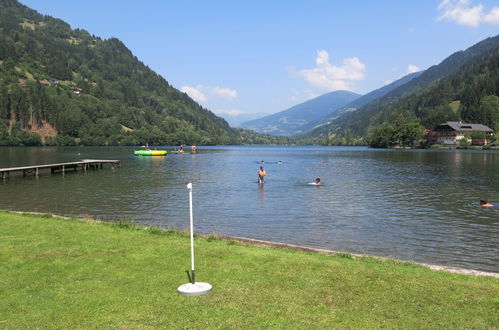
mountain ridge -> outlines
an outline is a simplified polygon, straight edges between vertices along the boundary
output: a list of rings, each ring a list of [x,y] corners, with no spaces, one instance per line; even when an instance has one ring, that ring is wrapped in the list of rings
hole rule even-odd
[[[241,144],[240,132],[230,127],[225,120],[199,105],[186,94],[174,88],[163,78],[143,63],[117,38],[101,39],[82,29],[71,29],[70,25],[62,20],[41,14],[14,0],[3,0],[0,4],[0,145],[36,145],[42,143],[64,145],[84,144],[91,145],[134,145],[146,143],[157,144]],[[53,132],[45,136],[40,136],[40,131]]]
[[[322,117],[325,113],[329,113],[337,110],[360,96],[359,94],[348,91],[333,91],[291,107],[282,111],[258,119],[245,122],[240,125],[241,127],[254,130],[260,133],[289,136],[301,133],[301,128],[311,121]]]
[[[374,90],[354,100],[342,108],[335,111],[327,114],[323,117],[309,123],[303,127],[304,132],[302,136],[307,136],[309,131],[328,124],[333,120],[346,113],[354,111],[368,103],[385,95],[394,89],[402,85],[419,76],[423,72],[415,72],[402,77],[393,82],[382,87]]]
[[[468,119],[465,108],[460,106],[457,113],[448,106],[451,102],[469,99],[474,100],[464,102],[465,107],[479,109],[481,97],[464,95],[468,93],[482,95],[482,94],[498,96],[497,88],[488,86],[499,86],[499,70],[493,60],[498,57],[499,43],[499,35],[482,40],[464,50],[453,53],[439,64],[431,67],[410,81],[396,88],[382,97],[369,102],[354,112],[344,114],[331,122],[310,132],[307,136],[312,137],[343,136],[347,134],[353,134],[357,136],[366,136],[369,127],[373,127],[387,123],[394,123],[401,113],[408,119],[427,126],[436,125],[438,120],[450,119],[454,120],[459,117],[464,120]],[[465,84],[466,78],[473,87],[473,91],[469,91]],[[482,66],[486,70],[487,76],[479,74]],[[477,86],[478,82],[485,86]]]

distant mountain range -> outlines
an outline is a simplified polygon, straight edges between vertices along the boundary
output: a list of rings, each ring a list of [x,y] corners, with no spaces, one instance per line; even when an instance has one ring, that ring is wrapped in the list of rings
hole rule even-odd
[[[233,114],[225,112],[223,113],[217,113],[217,115],[223,118],[228,122],[230,126],[235,127],[242,127],[241,124],[245,122],[253,120],[264,117],[270,114],[261,112],[257,113]]]
[[[248,130],[231,128],[226,121],[199,105],[186,94],[169,85],[167,81],[138,60],[122,42],[115,38],[104,40],[80,29],[72,29],[65,21],[40,14],[14,0],[0,0],[0,145],[134,145],[147,143],[160,145],[197,144],[288,143],[288,138],[275,138],[275,135],[307,137],[314,142],[340,138],[353,137],[359,142],[373,129],[402,122],[428,127],[447,121],[465,121],[489,126],[497,132],[499,127],[499,36],[488,38],[465,50],[453,54],[440,63],[422,72],[406,76],[388,85],[362,96],[348,91],[331,92],[277,113],[242,123],[241,127],[272,135],[260,135]]]
[[[361,95],[348,91],[334,91],[297,105],[283,111],[258,119],[245,122],[240,125],[241,127],[253,130],[259,133],[288,136],[300,134],[304,132],[303,128],[313,121],[323,117],[327,114],[331,114],[340,109],[354,100],[360,97]]]
[[[425,127],[430,127],[449,120],[460,120],[487,125],[497,131],[499,126],[499,35],[484,40],[463,51],[456,52],[437,65],[431,67],[415,76],[402,78],[412,78],[401,84],[387,93],[364,104],[355,111],[346,113],[326,124],[306,133],[306,137],[324,137],[352,135],[359,136],[365,136],[370,129],[381,125],[392,124],[402,115],[408,121],[418,123]]]
[[[306,132],[324,125],[329,124],[333,120],[346,113],[354,111],[370,102],[383,96],[400,86],[405,84],[411,80],[419,76],[423,72],[415,72],[417,73],[412,73],[405,76],[381,88],[377,89],[354,100],[348,104],[341,108],[331,112],[327,113],[324,117],[311,121],[307,124],[302,127],[303,132]]]
[[[419,76],[422,72],[417,72],[405,76],[396,81],[362,96],[362,95],[347,91],[337,91],[331,92],[299,104],[280,112],[257,119],[244,122],[239,125],[241,127],[253,130],[260,133],[289,136],[297,136],[320,126],[329,124],[333,120],[346,113],[354,111],[368,103],[385,95],[400,86]]]
[[[437,65],[435,65],[424,71],[410,74],[390,84],[362,96],[346,91],[336,91],[323,95],[280,112],[258,119],[242,123],[241,126],[255,131],[274,135],[297,136],[309,138],[319,138],[339,136],[365,136],[370,129],[381,125],[392,124],[402,115],[407,121],[417,123],[422,126],[429,127],[448,120],[461,120],[488,125],[495,130],[499,130],[499,68],[499,35],[484,40],[463,51],[456,52]]]

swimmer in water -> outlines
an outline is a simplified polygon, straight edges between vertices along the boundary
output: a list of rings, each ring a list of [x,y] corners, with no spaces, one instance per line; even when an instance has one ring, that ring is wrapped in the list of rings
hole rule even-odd
[[[308,183],[311,185],[321,185],[321,180],[319,177],[315,179],[315,182]]]
[[[493,207],[495,206],[487,201],[488,200],[481,199],[480,202],[480,206],[483,207]]]

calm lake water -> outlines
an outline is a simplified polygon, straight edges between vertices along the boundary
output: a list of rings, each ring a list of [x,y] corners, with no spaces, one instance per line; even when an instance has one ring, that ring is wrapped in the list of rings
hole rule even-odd
[[[499,205],[499,152],[473,151],[376,150],[348,147],[198,147],[198,154],[170,155],[163,157],[135,157],[132,148],[120,147],[97,148],[93,147],[59,148],[54,147],[20,148],[1,147],[0,152],[0,167],[7,167],[91,159],[118,159],[122,161],[122,168],[112,173],[109,165],[102,170],[61,174],[44,173],[38,177],[14,175],[5,180],[0,179],[0,209],[43,212],[75,216],[87,215],[106,219],[133,218],[137,223],[188,230],[188,182],[193,182],[195,232],[240,236],[349,252],[391,257],[428,263],[499,272],[499,209],[479,208],[479,198],[486,198]],[[260,160],[264,160],[268,176],[265,185],[257,185],[257,172]],[[324,184],[320,186],[307,185],[319,176]]]

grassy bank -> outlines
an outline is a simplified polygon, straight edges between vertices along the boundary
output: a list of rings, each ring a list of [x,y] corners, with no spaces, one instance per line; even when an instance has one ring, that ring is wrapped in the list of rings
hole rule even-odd
[[[106,328],[110,327],[127,328],[265,328],[269,327],[290,328],[377,328],[493,328],[499,325],[499,279],[469,276],[432,271],[416,265],[365,258],[355,258],[345,255],[324,255],[244,246],[209,238],[196,239],[197,280],[212,283],[213,292],[197,297],[184,297],[175,292],[178,286],[188,282],[186,271],[190,267],[188,237],[179,233],[140,228],[125,223],[114,225],[0,212],[0,328]]]

